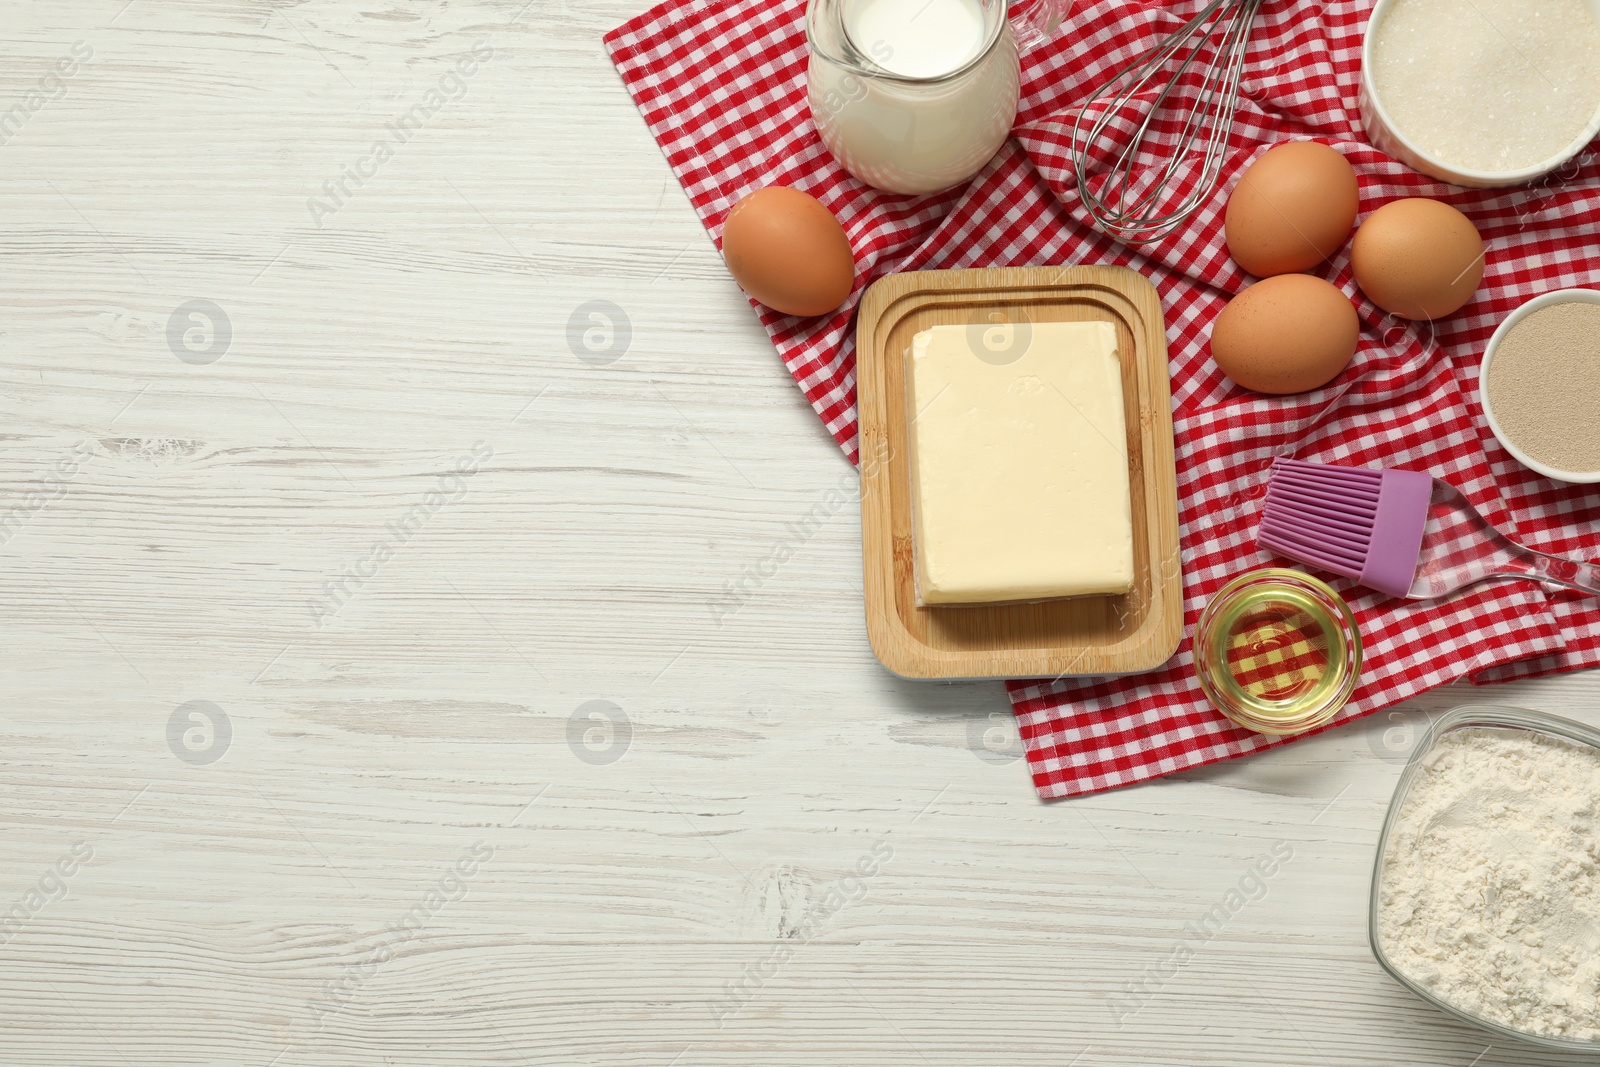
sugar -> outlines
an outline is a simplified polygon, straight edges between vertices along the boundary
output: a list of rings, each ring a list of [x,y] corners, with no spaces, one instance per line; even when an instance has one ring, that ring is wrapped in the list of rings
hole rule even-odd
[[[1600,25],[1582,0],[1397,0],[1378,30],[1373,42],[1373,82],[1394,126],[1409,140],[1438,159],[1472,171],[1503,172],[1537,165],[1569,149],[1600,110]]]
[[[1569,300],[1544,307],[1525,316],[1503,337],[1491,362],[1485,386],[1489,404],[1505,436],[1528,456],[1555,469],[1576,473],[1600,471],[1600,343],[1600,305]]]

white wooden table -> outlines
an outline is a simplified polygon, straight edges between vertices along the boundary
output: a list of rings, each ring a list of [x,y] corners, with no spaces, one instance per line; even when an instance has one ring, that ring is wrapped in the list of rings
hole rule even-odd
[[[1479,697],[1599,720],[1600,677],[1570,677],[1482,693],[1460,689],[1286,750],[1099,797],[1045,806],[1032,793],[1000,684],[908,684],[878,667],[863,636],[856,507],[824,522],[736,611],[718,599],[806,511],[853,476],[773,354],[602,53],[600,36],[643,1],[401,0],[19,0],[6,6],[0,108],[21,104],[0,145],[0,530],[4,583],[0,1064],[145,1065],[1017,1065],[1556,1064],[1499,1046],[1407,997],[1380,973],[1365,945],[1367,882],[1380,817],[1424,714]],[[1189,932],[1275,846],[1293,851],[1260,894],[1198,944]],[[611,327],[586,316],[611,301]],[[1182,937],[1194,958],[1168,965]]]

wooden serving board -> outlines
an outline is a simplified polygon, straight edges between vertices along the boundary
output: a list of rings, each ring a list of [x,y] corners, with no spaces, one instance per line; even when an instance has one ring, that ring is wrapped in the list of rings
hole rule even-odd
[[[1176,650],[1181,638],[1183,608],[1169,378],[1163,314],[1155,286],[1132,269],[1108,266],[974,269],[895,274],[874,283],[863,296],[857,327],[857,380],[860,438],[865,609],[870,642],[881,663],[901,676],[927,679],[1057,677],[1141,672],[1162,665]],[[1130,593],[1036,603],[918,607],[915,587],[905,364],[914,334],[935,324],[1106,320],[1117,327],[1128,440],[1135,549],[1135,580]]]

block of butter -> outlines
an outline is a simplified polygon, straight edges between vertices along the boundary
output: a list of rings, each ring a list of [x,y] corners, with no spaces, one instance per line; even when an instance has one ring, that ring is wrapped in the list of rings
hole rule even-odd
[[[1038,600],[1129,591],[1133,576],[1133,539],[1126,435],[1116,330],[1108,321],[936,326],[914,335],[907,380],[916,584],[919,602],[931,605]]]

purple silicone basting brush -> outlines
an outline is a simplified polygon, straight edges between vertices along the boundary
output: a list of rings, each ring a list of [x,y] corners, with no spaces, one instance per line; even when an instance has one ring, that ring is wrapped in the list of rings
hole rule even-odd
[[[1463,495],[1450,484],[1419,472],[1348,467],[1278,458],[1272,466],[1257,541],[1261,547],[1344,576],[1391,596],[1418,599],[1441,597],[1489,578],[1532,578],[1600,596],[1600,566],[1535,552],[1507,538],[1476,511]]]

